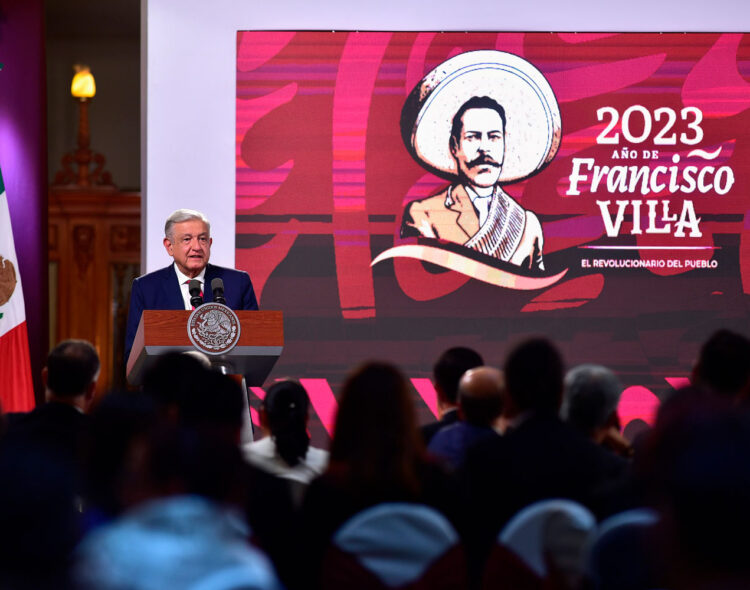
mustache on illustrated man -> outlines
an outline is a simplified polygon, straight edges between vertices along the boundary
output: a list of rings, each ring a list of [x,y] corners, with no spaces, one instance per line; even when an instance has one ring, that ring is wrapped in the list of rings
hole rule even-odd
[[[490,157],[485,155],[482,155],[467,163],[467,168],[472,168],[484,165],[489,165],[495,167],[500,167],[500,164]]]

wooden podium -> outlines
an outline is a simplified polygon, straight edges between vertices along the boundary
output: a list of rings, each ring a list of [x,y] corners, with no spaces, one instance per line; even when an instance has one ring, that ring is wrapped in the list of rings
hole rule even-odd
[[[283,330],[283,311],[247,311],[235,311],[240,322],[240,339],[235,347],[223,355],[208,355],[213,364],[221,366],[226,373],[244,376],[248,386],[262,386],[282,351],[284,343]],[[170,351],[184,351],[195,350],[187,332],[187,322],[191,312],[187,310],[144,310],[137,331],[127,365],[126,371],[128,382],[134,385],[140,385],[145,372],[161,354]]]

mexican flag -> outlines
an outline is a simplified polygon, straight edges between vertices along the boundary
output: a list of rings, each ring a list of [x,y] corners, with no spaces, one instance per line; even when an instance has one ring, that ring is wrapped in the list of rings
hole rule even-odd
[[[32,383],[27,329],[22,288],[12,231],[8,203],[2,178],[0,173],[0,405],[3,412],[30,411],[34,406],[34,396]]]

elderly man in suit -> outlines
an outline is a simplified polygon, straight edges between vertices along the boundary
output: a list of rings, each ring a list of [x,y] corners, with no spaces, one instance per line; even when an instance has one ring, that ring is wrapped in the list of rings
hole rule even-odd
[[[201,283],[204,301],[209,302],[213,300],[211,289],[206,287],[217,277],[223,280],[226,303],[231,309],[252,310],[259,309],[249,275],[245,272],[209,264],[210,251],[212,240],[210,233],[210,222],[202,212],[188,209],[178,209],[170,215],[165,224],[164,248],[175,261],[166,268],[149,273],[136,279],[132,287],[128,317],[125,348],[125,361],[129,357],[142,312],[146,309],[192,309],[188,284],[194,278]]]

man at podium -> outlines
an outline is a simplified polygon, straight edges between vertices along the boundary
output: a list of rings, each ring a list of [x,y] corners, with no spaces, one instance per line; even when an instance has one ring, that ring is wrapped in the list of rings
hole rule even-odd
[[[217,278],[222,279],[226,305],[234,310],[258,310],[258,305],[249,275],[245,272],[209,264],[211,243],[210,223],[204,214],[196,210],[178,209],[166,219],[164,243],[167,252],[174,260],[173,264],[135,279],[132,286],[127,324],[125,348],[125,363],[129,357],[143,309],[171,310],[192,309],[189,283],[194,279],[200,282],[201,289],[200,295],[204,302],[213,302],[212,281]]]

